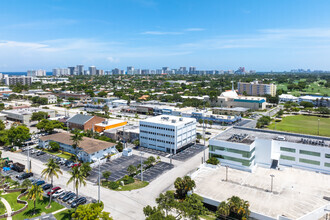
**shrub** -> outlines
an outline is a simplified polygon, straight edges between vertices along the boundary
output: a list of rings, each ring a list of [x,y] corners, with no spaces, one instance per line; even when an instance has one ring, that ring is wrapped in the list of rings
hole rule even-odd
[[[119,186],[118,182],[114,182],[112,181],[108,183],[108,186],[109,188],[114,190],[118,188]]]
[[[206,162],[208,164],[217,165],[221,162],[215,157],[213,157],[209,158]]]
[[[134,178],[130,176],[126,175],[119,181],[123,181],[125,185],[132,183],[134,183]]]

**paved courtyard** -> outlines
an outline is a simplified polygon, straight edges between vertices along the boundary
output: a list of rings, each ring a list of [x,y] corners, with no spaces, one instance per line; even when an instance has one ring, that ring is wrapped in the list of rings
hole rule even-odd
[[[159,162],[154,166],[146,170],[143,174],[143,180],[146,181],[150,182],[156,178],[163,173],[173,168],[174,166],[175,165],[163,162]],[[141,179],[141,175],[139,174],[136,176],[134,176],[138,179]]]
[[[323,196],[330,196],[330,175],[322,174],[314,172],[298,169],[288,167],[284,167],[283,170],[277,170],[259,167],[252,173],[229,168],[228,171],[228,181],[225,180],[226,174],[226,167],[221,167],[217,169],[203,167],[193,174],[193,178],[197,184],[194,192],[205,198],[208,198],[218,202],[224,201],[234,195],[238,196],[243,199],[249,201],[251,211],[261,213],[276,218],[279,214],[292,219],[296,219],[320,207],[329,203]],[[273,192],[270,192],[271,184],[271,179],[270,175],[274,175],[273,188]]]

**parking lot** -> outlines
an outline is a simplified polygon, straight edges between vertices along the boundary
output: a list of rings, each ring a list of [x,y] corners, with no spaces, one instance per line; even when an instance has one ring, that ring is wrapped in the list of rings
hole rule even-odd
[[[163,162],[160,162],[158,163],[152,167],[143,172],[143,180],[146,181],[150,182],[157,178],[158,176],[167,171],[173,168],[174,166],[175,165]],[[139,174],[134,177],[141,180],[141,175]]]
[[[168,157],[171,155],[167,152],[161,151],[152,149],[139,146],[140,147],[135,148],[135,150],[148,153],[164,157]]]
[[[134,165],[135,167],[141,164],[141,157],[136,155],[133,155],[128,157],[124,157],[124,156],[107,163],[101,165],[100,168],[101,176],[104,171],[110,171],[111,173],[110,177],[109,178],[110,181],[116,181],[122,178],[126,175],[128,175],[127,169],[129,165]],[[172,169],[174,166],[171,164],[163,162],[160,162],[145,171],[144,172],[143,176],[145,181],[149,181],[149,182],[153,180],[166,171]],[[96,183],[98,180],[98,167],[95,167],[91,172],[89,177],[88,178],[89,181]],[[142,157],[142,164],[146,159],[147,158]],[[136,178],[141,179],[140,175],[137,175]]]
[[[101,176],[104,171],[110,171],[111,173],[109,180],[114,181],[116,181],[120,179],[126,175],[128,175],[127,169],[129,165],[133,165],[136,166],[141,163],[141,157],[134,155],[128,157],[124,157],[124,156],[114,160],[101,165],[100,168]],[[89,181],[94,182],[96,183],[98,179],[98,167],[96,167],[90,172],[90,176],[88,178]],[[144,162],[147,158],[143,158],[142,161]]]
[[[200,144],[195,144],[188,146],[179,150],[180,151],[176,153],[178,154],[173,155],[172,159],[181,161],[185,161],[189,159],[197,154],[201,152],[205,149],[207,148]]]

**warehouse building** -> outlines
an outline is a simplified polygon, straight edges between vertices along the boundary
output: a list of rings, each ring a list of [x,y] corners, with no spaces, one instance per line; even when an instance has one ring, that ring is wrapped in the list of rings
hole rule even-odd
[[[25,124],[29,123],[31,119],[33,113],[38,112],[44,112],[48,113],[48,118],[52,118],[55,117],[55,111],[50,109],[32,108],[21,108],[23,109],[19,109],[5,110],[1,112],[1,113],[6,115],[6,119],[9,120],[19,122]]]

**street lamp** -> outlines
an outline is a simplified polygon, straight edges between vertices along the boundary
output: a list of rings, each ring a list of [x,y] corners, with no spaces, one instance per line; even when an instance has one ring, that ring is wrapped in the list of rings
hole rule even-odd
[[[141,158],[141,181],[143,181],[143,171],[142,158],[144,157],[142,157],[144,154],[144,152],[140,152]]]
[[[271,179],[271,193],[273,190],[273,178],[276,176],[272,174],[270,175]]]
[[[320,119],[318,119],[318,134],[319,136],[319,131]]]
[[[101,162],[99,158],[98,162],[98,166],[99,164],[98,169],[98,202],[100,202],[100,184],[101,180],[100,182],[101,177],[100,170],[100,164]]]
[[[229,166],[228,165],[224,166],[226,167],[226,181],[228,181],[228,170]]]

